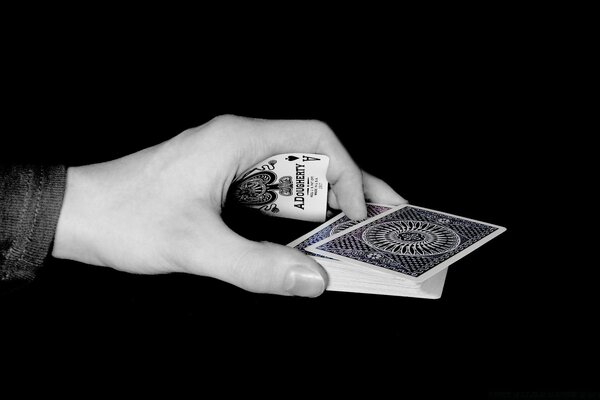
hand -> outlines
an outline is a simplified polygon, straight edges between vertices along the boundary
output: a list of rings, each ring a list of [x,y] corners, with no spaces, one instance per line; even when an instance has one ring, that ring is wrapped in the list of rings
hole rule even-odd
[[[230,185],[235,178],[259,162],[273,155],[289,152],[307,152],[329,155],[330,161],[327,177],[330,184],[329,205],[346,213],[350,218],[358,220],[366,218],[365,196],[376,203],[399,204],[406,202],[384,182],[360,170],[331,130],[319,121],[261,120],[230,116],[220,116],[199,127],[187,130],[168,141],[116,160],[98,164],[69,168],[66,192],[54,242],[53,256],[134,273],[150,274],[173,272],[183,272],[213,277],[254,292],[315,297],[323,292],[327,284],[327,274],[319,264],[299,251],[282,245],[249,241],[229,229],[219,215]]]

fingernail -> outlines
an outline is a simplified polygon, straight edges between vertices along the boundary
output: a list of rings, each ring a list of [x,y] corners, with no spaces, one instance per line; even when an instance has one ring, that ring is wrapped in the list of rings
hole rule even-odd
[[[325,286],[325,282],[320,273],[299,265],[291,267],[287,272],[285,279],[285,288],[287,292],[292,295],[307,297],[316,297],[323,293]]]

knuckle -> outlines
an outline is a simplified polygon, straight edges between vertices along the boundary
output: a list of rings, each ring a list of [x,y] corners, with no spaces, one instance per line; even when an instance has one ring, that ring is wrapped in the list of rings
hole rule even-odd
[[[224,114],[213,118],[210,122],[211,126],[213,126],[215,130],[221,133],[227,132],[232,133],[238,133],[236,134],[244,133],[253,132],[257,121],[256,119],[230,114]]]
[[[346,167],[344,171],[345,178],[349,181],[353,182],[362,183],[363,179],[363,176],[362,171],[358,166],[354,165],[351,165]]]
[[[257,260],[260,259],[257,251],[251,244],[246,246],[242,246],[236,250],[232,249],[233,256],[229,267],[231,275],[228,279],[237,286],[245,290],[254,292],[261,291],[257,284],[256,279],[257,274],[254,272],[258,270]]]
[[[312,143],[316,143],[316,147],[320,147],[327,148],[331,147],[336,140],[336,137],[332,129],[324,121],[316,120],[307,120],[303,121],[305,125],[303,130],[305,131],[306,139]]]
[[[223,114],[214,117],[203,124],[198,126],[187,129],[182,132],[188,135],[193,134],[200,132],[207,131],[221,131],[225,130],[229,127],[233,126],[241,117],[231,114]]]
[[[221,142],[234,143],[238,140],[238,136],[245,130],[245,118],[231,114],[224,114],[215,117],[207,123],[207,129],[211,136],[216,137]]]
[[[213,118],[210,122],[211,124],[216,125],[227,126],[236,122],[241,119],[241,117],[231,114],[223,114]]]
[[[328,124],[320,120],[309,120],[308,123],[310,124],[311,130],[317,133],[318,135],[323,136],[334,136],[333,130],[332,130]]]
[[[354,165],[354,166],[350,168],[351,173],[355,180],[362,182],[364,178],[362,172],[362,171],[358,166]]]

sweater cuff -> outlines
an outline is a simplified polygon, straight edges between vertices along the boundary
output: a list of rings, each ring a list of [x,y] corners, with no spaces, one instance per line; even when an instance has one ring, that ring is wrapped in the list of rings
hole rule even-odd
[[[2,171],[0,181],[4,194],[0,195],[2,202],[2,226],[0,234],[0,281],[6,281],[30,281],[34,279],[36,272],[47,256],[52,245],[63,201],[66,185],[66,166],[50,166],[28,165],[26,166],[10,166],[7,171]]]

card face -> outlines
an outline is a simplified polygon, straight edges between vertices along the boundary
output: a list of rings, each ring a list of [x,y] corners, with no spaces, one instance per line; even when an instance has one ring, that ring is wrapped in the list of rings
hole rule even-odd
[[[257,209],[266,215],[317,222],[323,222],[326,217],[328,189],[326,174],[330,158],[324,155],[300,153],[287,153],[274,156],[255,166],[246,172],[232,184],[231,194],[236,202],[241,205]]]
[[[410,205],[402,205],[391,209],[371,219],[367,220],[317,243],[307,246],[305,250],[341,261],[363,266],[392,271],[399,274],[403,278],[418,282],[422,282],[444,269],[451,264],[506,230],[502,227],[449,214]]]
[[[319,242],[327,238],[353,226],[359,223],[359,221],[354,221],[347,217],[343,212],[339,214],[310,232],[288,244],[288,246],[293,247],[303,252],[308,255],[315,257],[331,259],[332,258],[309,252],[305,248]],[[367,203],[367,218],[371,218],[382,213],[392,208],[392,206],[382,205],[384,204]]]

